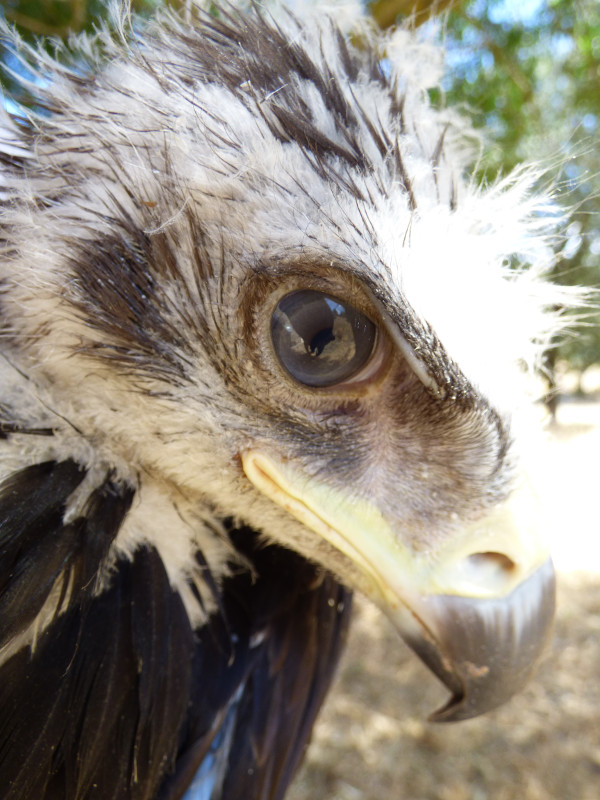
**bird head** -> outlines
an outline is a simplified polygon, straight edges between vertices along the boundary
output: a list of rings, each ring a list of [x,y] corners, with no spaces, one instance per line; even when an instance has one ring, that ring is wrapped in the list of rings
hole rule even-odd
[[[433,107],[427,97],[428,48],[405,31],[381,43],[364,24],[354,46],[326,13],[301,24],[289,13],[274,19],[257,7],[245,14],[223,7],[215,17],[198,10],[191,26],[167,14],[127,45],[102,34],[98,46],[106,65],[92,77],[53,63],[51,87],[38,89],[51,116],[34,116],[15,133],[24,151],[7,170],[5,228],[10,245],[4,279],[6,334],[46,405],[67,421],[61,437],[84,463],[92,450],[134,483],[144,476],[179,493],[206,518],[230,516],[262,532],[264,539],[293,549],[375,600],[453,695],[436,719],[462,719],[496,707],[528,680],[548,637],[554,606],[553,571],[537,524],[535,503],[520,466],[514,409],[523,401],[523,365],[549,336],[549,294],[539,276],[551,261],[544,201],[531,192],[536,176],[527,170],[485,189],[464,178],[471,133],[460,116]],[[516,258],[531,266],[528,274],[508,267]]]

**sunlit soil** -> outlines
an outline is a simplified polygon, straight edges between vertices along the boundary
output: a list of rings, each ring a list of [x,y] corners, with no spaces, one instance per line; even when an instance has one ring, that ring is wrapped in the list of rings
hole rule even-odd
[[[427,715],[443,704],[447,694],[405,646],[386,620],[372,607],[359,600],[348,649],[335,686],[320,717],[304,766],[286,800],[600,800],[600,469],[600,403],[571,400],[560,404],[556,424],[550,427],[548,447],[531,469],[545,514],[559,579],[557,619],[553,641],[534,681],[505,707],[476,720],[447,725],[427,723]]]

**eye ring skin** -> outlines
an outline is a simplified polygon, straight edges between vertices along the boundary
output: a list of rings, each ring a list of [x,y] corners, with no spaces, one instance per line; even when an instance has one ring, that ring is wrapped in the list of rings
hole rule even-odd
[[[268,391],[283,406],[310,413],[325,411],[324,403],[331,409],[366,398],[378,391],[390,372],[399,369],[406,370],[405,360],[396,348],[385,320],[385,313],[373,299],[365,286],[342,269],[335,269],[330,265],[315,263],[307,275],[305,259],[301,264],[304,271],[300,273],[294,263],[280,270],[275,278],[258,269],[246,283],[239,308],[240,320],[240,338],[245,342],[246,356],[261,379],[261,392],[268,386]],[[371,354],[362,368],[345,380],[328,386],[307,386],[295,379],[281,363],[273,343],[271,332],[271,318],[281,299],[287,295],[299,290],[311,290],[329,296],[351,306],[370,320],[375,326],[377,333]]]

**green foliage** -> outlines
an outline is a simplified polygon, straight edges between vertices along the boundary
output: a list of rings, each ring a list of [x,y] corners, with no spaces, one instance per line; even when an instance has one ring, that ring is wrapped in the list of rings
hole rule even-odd
[[[558,202],[573,211],[572,223],[568,226],[564,257],[552,277],[560,283],[600,288],[600,3],[596,0],[441,0],[430,0],[429,9],[452,7],[445,17],[444,34],[449,70],[441,91],[433,92],[433,101],[466,108],[476,127],[482,130],[485,142],[478,168],[480,180],[490,182],[523,162],[540,162],[554,182]],[[549,364],[557,358],[566,358],[573,368],[582,369],[600,361],[600,313],[589,311],[583,324],[549,357]],[[372,0],[371,9],[382,28],[407,15],[410,0]],[[426,0],[418,0],[416,22],[426,17]]]
[[[548,166],[555,180],[558,200],[573,211],[573,221],[568,227],[564,258],[557,268],[555,278],[562,283],[600,287],[600,2],[589,0],[471,0],[457,7],[448,17],[446,35],[450,73],[445,83],[445,103],[467,105],[476,125],[484,131],[487,145],[479,169],[483,180],[491,180],[524,161],[536,161]],[[559,356],[567,359],[573,367],[581,369],[600,361],[600,314],[590,313],[582,326],[560,347]]]

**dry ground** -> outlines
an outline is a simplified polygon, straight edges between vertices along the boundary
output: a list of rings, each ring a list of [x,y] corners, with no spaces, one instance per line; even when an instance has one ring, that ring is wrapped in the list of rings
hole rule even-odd
[[[553,643],[532,684],[508,705],[477,720],[447,725],[426,723],[427,715],[444,702],[446,694],[399,639],[385,619],[365,602],[359,602],[347,653],[336,684],[319,719],[305,763],[286,800],[600,800],[600,469],[600,403],[571,400],[560,405],[557,424],[549,432],[549,447],[537,466],[541,496],[548,514],[555,561],[559,575],[558,612]]]

